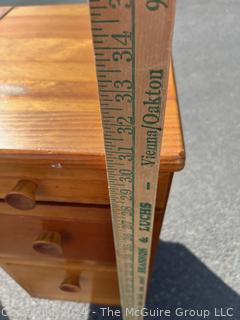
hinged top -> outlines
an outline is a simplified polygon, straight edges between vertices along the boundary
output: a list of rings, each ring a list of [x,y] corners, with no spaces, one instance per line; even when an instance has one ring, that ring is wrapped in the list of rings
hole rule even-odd
[[[4,15],[0,23],[0,112],[1,116],[0,129],[0,159],[6,158],[21,159],[58,159],[69,161],[81,161],[93,159],[100,164],[104,164],[104,150],[95,71],[89,18],[88,5],[70,5],[14,8],[8,12],[1,7],[0,15]],[[167,168],[172,171],[181,169],[184,165],[184,147],[173,76],[171,72],[161,156],[161,168]]]

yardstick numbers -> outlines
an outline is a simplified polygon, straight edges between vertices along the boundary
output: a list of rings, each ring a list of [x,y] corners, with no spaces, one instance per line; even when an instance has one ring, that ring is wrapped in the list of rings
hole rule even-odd
[[[125,0],[107,0],[103,1],[90,1],[93,39],[94,43],[97,74],[105,143],[107,163],[108,179],[110,187],[111,208],[112,212],[115,243],[121,296],[124,297],[123,309],[133,305],[134,296],[133,287],[133,252],[134,230],[133,225],[134,203],[134,141],[135,137],[134,126],[135,93],[134,82],[134,33],[132,29],[133,1]]]

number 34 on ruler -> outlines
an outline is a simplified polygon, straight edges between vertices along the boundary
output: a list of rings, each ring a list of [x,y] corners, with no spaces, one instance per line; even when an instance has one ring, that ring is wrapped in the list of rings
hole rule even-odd
[[[123,319],[142,319],[138,312],[145,307],[147,290],[153,226],[160,157],[160,152],[164,114],[165,110],[174,16],[175,12],[175,0],[90,0],[91,21],[102,119],[105,145],[107,169],[113,228]]]

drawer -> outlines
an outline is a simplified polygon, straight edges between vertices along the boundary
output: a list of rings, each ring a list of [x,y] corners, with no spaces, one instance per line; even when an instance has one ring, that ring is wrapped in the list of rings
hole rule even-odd
[[[37,265],[25,263],[24,265],[9,262],[5,262],[2,266],[7,273],[22,287],[32,296],[41,298],[52,299],[58,299],[81,302],[89,302],[97,304],[110,304],[115,305],[119,304],[119,293],[116,270],[104,267],[96,269],[91,268],[87,265],[78,267],[49,265]]]
[[[104,207],[82,206],[50,205],[40,204],[32,210],[23,212],[10,207],[3,202],[0,202],[0,257],[19,257],[25,259],[30,259],[38,261],[48,259],[88,261],[113,264],[115,263],[115,257],[113,240],[110,207]],[[163,215],[161,211],[157,211],[155,218],[153,248],[158,241],[159,232]]]
[[[99,207],[101,208],[86,206],[65,206],[39,205],[28,214],[24,214],[16,209],[11,209],[4,203],[0,203],[0,256],[19,256],[38,260],[42,258],[54,258],[72,260],[100,261],[114,263],[115,258],[112,231],[111,216],[109,207]]]
[[[0,199],[4,199],[8,195],[14,190],[19,197],[27,199],[28,207],[30,209],[34,206],[36,201],[49,201],[69,203],[75,203],[109,205],[109,199],[106,173],[105,169],[93,168],[89,169],[86,165],[62,165],[59,163],[47,164],[36,163],[36,165],[31,164],[27,165],[20,162],[16,164],[10,162],[5,165],[0,162]],[[166,172],[160,172],[157,199],[157,208],[164,208],[167,199],[172,177],[172,173]],[[30,181],[30,186],[20,191],[19,187],[15,190],[16,185],[18,185],[20,181]],[[21,208],[15,201],[8,201],[16,207]],[[32,188],[31,182],[37,187]]]

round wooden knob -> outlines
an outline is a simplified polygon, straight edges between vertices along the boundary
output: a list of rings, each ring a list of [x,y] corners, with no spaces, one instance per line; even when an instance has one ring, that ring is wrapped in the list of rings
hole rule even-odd
[[[42,254],[56,257],[62,255],[61,236],[61,234],[57,232],[47,231],[43,231],[34,242],[32,246],[35,251]]]
[[[35,199],[35,193],[37,188],[37,184],[34,182],[30,180],[20,180],[11,192],[8,193],[5,198],[6,202],[11,206],[18,209],[23,210],[29,210],[34,208],[36,204]]]
[[[63,291],[71,293],[79,292],[81,291],[80,280],[80,276],[78,275],[73,275],[66,277],[63,281],[60,286],[60,289]]]

